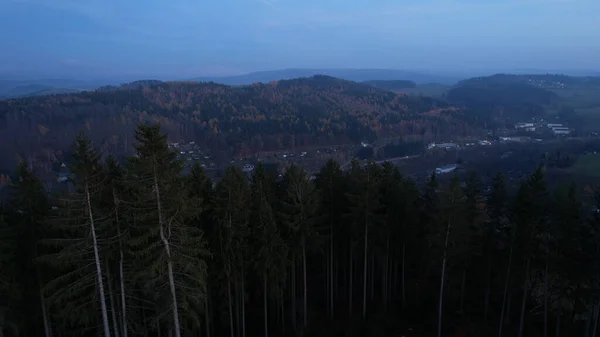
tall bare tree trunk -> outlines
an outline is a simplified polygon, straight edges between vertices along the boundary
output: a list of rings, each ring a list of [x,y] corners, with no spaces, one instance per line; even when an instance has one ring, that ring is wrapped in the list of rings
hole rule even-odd
[[[548,280],[549,274],[548,276],[549,270],[549,259],[548,242],[547,233],[546,235],[545,260],[544,286],[544,337],[548,337],[548,288],[549,278]]]
[[[307,310],[307,279],[306,256],[306,244],[304,234],[303,232],[302,237],[302,252],[303,274],[303,312],[304,310],[303,320],[304,328],[308,327],[307,326],[308,311]]]
[[[263,295],[264,315],[264,337],[268,337],[268,313],[267,292],[267,280],[266,271],[263,276]]]
[[[85,185],[84,190],[86,200],[89,222],[90,220],[90,232],[91,232],[95,261],[100,303],[104,332],[104,337],[110,337],[110,330],[106,305],[101,264],[99,255],[99,251],[95,229],[95,225],[91,203],[91,198],[88,184],[86,181]]]
[[[233,312],[233,304],[231,284],[230,276],[228,276],[227,279],[228,302],[229,319],[230,331],[230,337],[234,337],[234,333]]]
[[[439,304],[438,307],[438,337],[442,337],[442,327],[443,305],[443,298],[445,278],[445,272],[447,256],[447,252],[451,227],[451,220],[449,220],[447,226],[445,238],[444,250],[443,255],[440,282]]]
[[[49,321],[45,299],[41,286],[40,285],[39,291],[41,307],[44,326],[45,337],[52,337],[52,332],[51,325]],[[38,279],[39,281],[39,276]]]
[[[207,279],[207,283],[205,286],[205,319],[206,323],[205,325],[206,333],[206,337],[210,337],[211,335],[210,322],[210,316],[209,297],[210,297],[209,290],[208,280]]]
[[[500,316],[499,327],[498,337],[502,337],[504,323],[504,319],[506,310],[506,306],[508,293],[508,289],[510,281],[510,275],[512,264],[513,253],[514,233],[511,241],[511,245],[509,254],[509,258],[505,283],[503,298]]]
[[[349,271],[348,275],[349,279],[349,298],[348,305],[349,315],[353,314],[352,313],[353,291],[353,261],[352,246],[352,242],[350,242],[349,255]]]
[[[107,280],[109,295],[109,302],[111,307],[111,311],[113,326],[114,335],[115,337],[119,337],[120,336],[119,331],[119,326],[117,318],[117,312],[113,294],[112,280],[109,268],[107,263],[106,267],[107,275]]]
[[[529,286],[529,275],[530,263],[530,259],[528,258],[526,262],[526,266],[525,277],[523,288],[523,296],[521,308],[519,328],[518,335],[518,337],[522,337],[523,335],[524,328],[525,322],[525,313],[528,294]]]
[[[246,329],[245,302],[245,287],[244,272],[242,269],[241,289],[241,303],[242,323],[242,337],[246,337]]]
[[[291,279],[292,277],[291,284],[291,309],[292,325],[294,330],[296,330],[297,322],[296,323],[297,315],[296,292],[296,264],[295,253],[292,254]]]
[[[156,171],[154,173],[154,186],[157,203],[158,221],[159,219],[160,238],[164,246],[165,251],[167,256],[167,270],[171,295],[172,299],[173,311],[174,329],[175,337],[181,337],[180,324],[179,319],[177,298],[176,294],[174,276],[173,268],[171,258],[171,249],[170,244],[166,235],[164,225],[165,227],[162,211],[161,198],[159,188],[158,179]]]
[[[124,276],[124,257],[122,241],[120,227],[120,219],[118,209],[119,200],[117,197],[116,191],[113,188],[113,200],[116,210],[115,214],[115,218],[117,226],[117,234],[119,238],[119,276],[121,304],[122,336],[124,337],[128,337],[128,333],[127,312],[125,291]]]
[[[461,285],[460,305],[460,306],[459,310],[461,314],[464,312],[464,300],[465,294],[466,276],[466,269],[467,268],[463,269]]]
[[[329,301],[330,307],[330,318],[333,319],[334,313],[334,298],[335,300],[334,291],[334,244],[333,229],[333,225],[331,222],[330,228],[331,234],[330,232],[331,237],[330,248],[330,259],[329,264],[330,262],[329,271],[330,275],[329,278],[330,286],[329,293],[330,297]]]
[[[365,232],[364,253],[363,276],[363,304],[362,317],[365,318],[366,316],[366,307],[367,285],[367,281],[368,259],[368,219],[365,219]]]
[[[405,263],[406,249],[406,245],[405,241],[403,241],[402,250],[402,258],[401,275],[402,281],[401,279],[402,286],[402,290],[401,288],[402,294],[402,308],[405,309],[406,307],[406,294],[405,273]]]
[[[484,325],[487,325],[487,321],[489,308],[489,302],[491,287],[491,274],[492,270],[491,257],[488,262],[488,270],[486,280],[486,286],[484,298]]]

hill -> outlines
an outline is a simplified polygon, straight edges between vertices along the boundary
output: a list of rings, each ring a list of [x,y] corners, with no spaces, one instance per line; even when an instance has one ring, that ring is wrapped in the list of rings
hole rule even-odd
[[[4,99],[34,96],[49,95],[71,93],[87,90],[91,90],[110,83],[110,81],[84,81],[61,79],[41,79],[39,80],[0,80],[0,99]]]
[[[4,166],[14,168],[14,159],[34,155],[51,162],[56,151],[66,149],[78,131],[85,131],[108,153],[125,153],[130,149],[132,141],[128,136],[139,122],[160,122],[169,133],[172,141],[196,141],[209,151],[229,156],[242,156],[261,151],[270,151],[294,147],[327,146],[341,144],[350,144],[390,137],[415,137],[425,140],[436,136],[465,135],[480,130],[466,119],[460,110],[441,100],[424,97],[402,95],[380,90],[367,85],[324,76],[313,77],[236,87],[212,83],[143,81],[81,93],[16,99],[0,101],[0,157]]]
[[[409,80],[418,83],[427,83],[436,82],[446,84],[454,84],[462,78],[450,76],[437,75],[433,74],[393,69],[281,69],[283,70],[264,71],[254,72],[242,75],[221,77],[202,77],[191,79],[202,82],[213,82],[230,85],[248,85],[254,83],[267,83],[273,81],[306,77],[317,75],[325,75],[342,79],[359,82],[377,80],[384,81]]]
[[[444,97],[453,104],[465,107],[467,113],[477,115],[482,118],[495,119],[514,119],[525,120],[535,116],[558,117],[574,126],[583,130],[596,130],[600,128],[600,77],[579,77],[556,74],[537,75],[533,74],[521,75],[498,74],[492,76],[471,78],[459,82],[445,93]]]
[[[396,92],[411,88],[416,88],[417,84],[413,81],[407,80],[372,80],[368,81],[363,81],[362,83],[381,89]]]

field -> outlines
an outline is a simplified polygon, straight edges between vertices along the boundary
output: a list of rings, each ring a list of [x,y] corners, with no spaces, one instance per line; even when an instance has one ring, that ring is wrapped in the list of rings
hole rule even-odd
[[[580,156],[575,164],[570,170],[572,174],[587,176],[587,177],[600,178],[600,154],[588,154],[586,155]]]

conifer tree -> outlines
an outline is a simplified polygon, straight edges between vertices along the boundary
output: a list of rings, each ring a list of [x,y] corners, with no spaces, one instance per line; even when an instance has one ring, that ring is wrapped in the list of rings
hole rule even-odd
[[[197,163],[192,166],[188,175],[186,176],[190,202],[195,209],[196,218],[192,219],[194,226],[202,230],[207,241],[210,242],[210,238],[214,236],[211,219],[211,208],[213,187],[211,182],[208,178],[203,167]],[[211,314],[209,305],[211,294],[211,284],[210,280],[215,268],[214,259],[212,258],[206,261],[207,266],[206,287],[205,291],[206,295],[204,308],[206,336],[210,337],[211,333]],[[210,244],[207,249],[212,250]]]
[[[341,239],[335,234],[341,232],[340,225],[341,225],[343,208],[345,203],[345,198],[343,198],[343,174],[339,165],[334,160],[328,160],[317,175],[315,183],[320,193],[322,200],[322,214],[326,216],[325,225],[329,231],[329,246],[327,272],[328,285],[327,289],[329,305],[329,309],[330,319],[334,315],[336,286],[334,269],[337,268],[335,254],[337,241]]]
[[[106,210],[106,214],[113,214],[107,224],[107,231],[112,238],[111,243],[111,247],[106,255],[109,262],[109,271],[111,266],[117,265],[117,280],[120,297],[118,302],[120,307],[120,316],[117,320],[118,305],[114,304],[113,293],[111,285],[113,280],[107,274],[107,282],[109,287],[113,325],[115,337],[127,337],[129,333],[128,322],[128,308],[131,306],[128,304],[127,297],[132,294],[126,286],[127,263],[126,259],[132,260],[128,253],[127,245],[129,237],[128,224],[127,218],[131,210],[128,203],[125,199],[129,197],[128,193],[125,170],[120,166],[115,157],[109,156],[106,160],[104,166],[105,182],[102,201]]]
[[[266,172],[263,166],[259,163],[254,170],[252,178],[252,215],[251,219],[252,229],[252,240],[254,244],[254,264],[257,272],[262,282],[264,325],[264,333],[265,337],[269,336],[268,311],[268,299],[274,296],[281,296],[278,282],[278,277],[284,277],[286,271],[285,260],[286,253],[284,243],[279,232],[274,211],[271,206],[274,204],[274,178]]]
[[[136,229],[133,237],[130,241],[140,261],[136,263],[138,269],[136,273],[139,280],[145,283],[147,292],[159,310],[157,318],[169,319],[163,314],[171,312],[171,326],[168,330],[173,332],[176,337],[181,337],[183,330],[197,329],[200,325],[205,299],[206,260],[208,256],[202,231],[191,225],[189,219],[194,216],[195,209],[187,200],[188,193],[184,179],[180,175],[184,165],[168,147],[166,134],[161,134],[160,125],[139,125],[135,133],[136,142],[136,156],[130,158],[131,183],[135,184],[134,195],[139,211],[136,215]],[[181,321],[188,322],[187,326],[182,326]]]
[[[285,195],[283,201],[283,209],[286,223],[293,233],[294,246],[299,247],[302,260],[303,288],[303,327],[306,328],[308,324],[308,300],[307,277],[307,246],[311,244],[316,232],[314,227],[319,206],[319,196],[314,183],[307,176],[306,171],[296,166],[291,166],[286,172],[284,179],[285,183]]]
[[[10,335],[19,336],[21,325],[18,319],[18,315],[16,311],[16,305],[22,301],[18,296],[17,287],[17,268],[16,264],[17,248],[15,233],[16,229],[9,225],[4,208],[0,206],[0,299],[0,336]]]
[[[32,173],[27,162],[21,162],[17,170],[15,178],[10,187],[10,205],[14,212],[13,221],[18,233],[18,246],[19,286],[23,295],[22,302],[25,306],[20,311],[29,315],[23,315],[29,322],[33,322],[37,324],[23,324],[24,329],[23,334],[41,334],[41,331],[30,331],[44,326],[44,335],[48,337],[52,335],[51,330],[51,325],[49,321],[45,297],[41,290],[43,285],[41,266],[35,261],[40,254],[39,247],[39,241],[47,234],[46,221],[50,208],[43,182]],[[34,316],[33,313],[40,313]]]
[[[249,218],[250,192],[248,181],[243,172],[237,168],[231,167],[226,170],[225,174],[216,187],[213,205],[217,236],[219,245],[218,254],[225,278],[226,284],[226,294],[228,307],[230,336],[234,337],[236,330],[239,337],[244,332],[243,322],[238,318],[243,310],[245,297],[240,286],[243,275],[243,264],[245,260],[245,253]],[[236,322],[237,331],[234,327],[234,310],[236,310]]]
[[[101,214],[98,200],[104,183],[99,154],[85,134],[80,133],[73,144],[72,161],[69,167],[72,173],[69,179],[74,191],[58,198],[59,204],[52,221],[55,230],[54,237],[46,241],[57,247],[56,251],[44,256],[42,260],[60,270],[59,275],[47,284],[54,307],[63,318],[67,318],[70,323],[88,325],[96,321],[97,309],[92,303],[98,303],[100,310],[103,335],[107,337],[111,336],[105,292],[105,263],[102,259],[105,239],[101,230],[102,224],[107,218]]]
[[[363,319],[366,315],[367,303],[367,273],[369,269],[368,263],[369,243],[372,238],[369,237],[369,229],[379,222],[378,214],[380,210],[379,191],[379,169],[375,163],[369,163],[364,170],[351,172],[351,178],[356,186],[347,195],[350,205],[351,211],[351,215],[354,220],[357,227],[362,227],[363,240],[363,294],[362,313]]]
[[[443,310],[444,289],[446,278],[446,269],[451,240],[451,236],[454,226],[462,221],[461,217],[464,213],[464,204],[463,195],[458,178],[454,175],[446,193],[444,218],[445,222],[445,228],[443,236],[443,244],[440,283],[440,288],[438,304],[438,337],[441,337],[443,328],[442,324]]]

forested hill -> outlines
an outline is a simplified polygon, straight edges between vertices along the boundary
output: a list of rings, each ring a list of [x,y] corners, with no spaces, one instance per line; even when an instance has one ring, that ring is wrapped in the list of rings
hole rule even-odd
[[[122,153],[131,148],[131,137],[127,137],[139,122],[160,122],[169,133],[172,140],[195,140],[210,150],[236,155],[245,155],[258,151],[273,150],[295,146],[322,146],[352,143],[396,135],[426,137],[433,135],[467,134],[476,129],[466,121],[460,110],[443,101],[424,97],[414,97],[383,91],[367,85],[326,76],[312,77],[235,87],[213,83],[142,81],[80,93],[0,101],[0,157],[6,170],[14,167],[15,162],[7,159],[28,158],[33,152],[48,159],[58,150],[66,150],[71,139],[80,131],[86,131],[103,150],[110,153]]]
[[[507,118],[527,119],[536,116],[543,116],[545,112],[545,107],[559,102],[559,96],[547,87],[553,85],[560,86],[562,82],[551,75],[534,75],[530,76],[520,75],[506,75],[500,74],[492,76],[473,78],[459,82],[456,86],[448,91],[445,96],[447,100],[457,105],[465,107],[470,112],[478,115],[482,118],[487,118],[491,119],[498,118],[502,119]],[[550,76],[552,79],[542,79]]]

